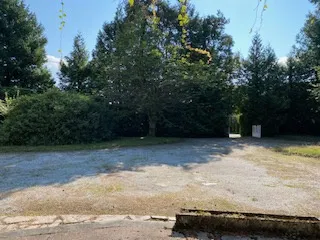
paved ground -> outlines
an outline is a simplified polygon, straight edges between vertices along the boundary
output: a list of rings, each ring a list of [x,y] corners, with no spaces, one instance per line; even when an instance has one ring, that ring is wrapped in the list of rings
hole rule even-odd
[[[172,231],[174,224],[174,219],[163,217],[137,216],[92,216],[63,215],[61,216],[30,217],[7,217],[2,219],[0,226],[6,226],[6,230],[0,233],[0,239],[40,240],[55,239],[93,239],[97,240],[101,239],[130,239],[134,240],[141,239],[198,239],[206,240],[208,239],[221,240],[280,240],[280,238],[262,237],[242,234],[237,236],[222,234],[210,234],[201,232],[197,233],[187,233],[183,234]],[[20,231],[15,230],[20,229]]]
[[[270,151],[270,147],[292,144],[292,142],[274,140],[232,139],[191,139],[184,142],[170,145],[91,151],[56,153],[39,153],[5,154],[0,155],[0,215],[47,215],[70,214],[113,214],[160,215],[173,216],[181,208],[200,208],[285,214],[295,214],[311,216],[320,216],[320,162],[316,159],[301,157],[286,156]]]

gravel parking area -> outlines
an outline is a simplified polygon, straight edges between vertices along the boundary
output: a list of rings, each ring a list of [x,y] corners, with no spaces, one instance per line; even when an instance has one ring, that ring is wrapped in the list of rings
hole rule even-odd
[[[0,154],[0,215],[48,215],[71,214],[113,214],[160,215],[174,216],[180,208],[192,208],[299,215],[308,216],[320,216],[320,163],[318,159],[295,156],[288,156],[272,151],[272,147],[292,144],[292,142],[274,139],[253,139],[249,138],[233,139],[191,139],[175,144],[143,147],[88,151],[55,153],[34,153]]]

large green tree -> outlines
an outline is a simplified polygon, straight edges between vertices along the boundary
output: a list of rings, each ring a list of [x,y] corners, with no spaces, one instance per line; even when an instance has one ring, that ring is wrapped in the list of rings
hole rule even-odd
[[[147,113],[149,125],[149,135],[155,136],[157,119],[161,108],[163,97],[163,84],[164,80],[162,76],[163,66],[162,57],[163,59],[163,53],[160,48],[161,32],[154,28],[148,18],[146,11],[139,7],[127,8],[124,23],[117,31],[115,42],[115,51],[112,55],[108,73],[109,78],[106,83],[106,95],[114,105],[119,103],[137,111]]]
[[[269,47],[264,47],[260,37],[257,33],[253,38],[252,45],[250,49],[248,58],[243,63],[243,76],[246,94],[245,95],[245,99],[242,103],[241,111],[242,115],[242,135],[251,135],[251,125],[262,125],[262,133],[264,136],[273,135],[279,133],[279,128],[283,123],[285,119],[285,112],[287,105],[287,101],[285,93],[285,88],[283,71],[277,62],[277,59],[273,50]]]
[[[97,44],[93,57],[94,73],[98,75],[92,81],[97,88],[97,92],[107,98],[112,105],[125,106],[133,111],[145,114],[148,118],[150,135],[155,135],[157,127],[160,127],[159,134],[169,134],[175,130],[177,135],[203,135],[214,135],[225,131],[227,116],[230,112],[228,94],[225,90],[231,87],[230,81],[233,65],[233,57],[231,49],[233,42],[231,37],[223,32],[227,21],[220,12],[217,16],[201,18],[190,7],[190,24],[186,33],[190,39],[188,45],[194,48],[205,48],[214,56],[210,62],[207,56],[187,48],[181,41],[183,30],[176,19],[179,13],[178,7],[170,6],[166,1],[158,1],[157,13],[161,15],[155,25],[151,10],[145,6],[149,1],[139,1],[132,7],[126,6],[123,11],[119,10],[114,21],[103,26],[103,30],[99,34]],[[188,131],[182,130],[191,127]]]
[[[165,109],[165,113],[163,119],[161,133],[165,135],[186,136],[223,136],[227,133],[228,117],[231,112],[231,102],[232,86],[231,81],[235,63],[235,58],[232,52],[233,41],[231,36],[225,33],[225,27],[228,21],[221,12],[216,15],[201,17],[196,13],[194,8],[189,7],[189,21],[186,32],[189,48],[185,49],[183,44],[180,48],[182,55],[182,59],[172,59],[167,72],[167,79],[172,79],[176,83],[175,100],[169,108]],[[177,26],[177,32],[179,32],[176,45],[178,46],[183,29]],[[210,54],[211,59],[208,59],[208,55],[192,49],[200,49],[204,50]]]
[[[69,91],[73,91],[85,93],[89,91],[89,79],[90,75],[89,60],[89,54],[86,48],[84,40],[80,32],[74,39],[73,49],[70,56],[66,57],[66,62],[61,62],[61,67],[59,76],[60,78],[60,87],[64,90]]]
[[[315,4],[315,10],[308,15],[305,24],[297,38],[297,44],[288,62],[287,70],[287,74],[289,81],[288,89],[290,105],[289,112],[289,116],[287,125],[289,129],[286,129],[291,133],[318,134],[320,131],[319,125],[320,121],[320,83],[319,79],[320,53],[320,5],[318,0],[311,0],[309,1]]]
[[[149,18],[148,22],[152,14],[149,9],[144,8],[139,10],[139,7],[149,5],[152,0],[148,0],[144,1],[139,1],[140,4],[132,8],[120,6],[113,21],[104,23],[102,29],[99,31],[95,48],[93,52],[92,66],[94,70],[93,73],[93,78],[91,83],[98,93],[102,93],[101,89],[105,88],[107,82],[112,80],[108,78],[113,56],[119,49],[119,42],[123,39],[120,39],[119,34],[121,34],[125,42],[127,37],[125,36],[124,27],[128,28],[128,21],[132,20],[134,12],[139,11],[144,14],[144,18]],[[158,40],[165,57],[170,57],[170,49],[163,47],[172,44],[179,44],[180,38],[179,33],[177,30],[178,23],[177,19],[178,15],[178,9],[169,5],[168,1],[158,1],[157,10],[157,16],[159,16],[158,31],[162,33],[162,38],[158,38]],[[150,25],[144,25],[144,27],[150,27]],[[124,48],[131,47],[123,45]],[[129,30],[128,34],[131,34]]]
[[[91,73],[92,78],[90,84],[90,88],[91,86],[93,92],[100,94],[105,96],[106,88],[111,82],[109,75],[110,70],[111,72],[112,61],[112,57],[116,50],[116,36],[118,32],[120,32],[123,25],[123,10],[120,8],[117,9],[116,15],[113,21],[104,23],[102,29],[98,32],[97,41],[95,48],[93,51],[93,58],[91,62],[91,69],[93,70]]]
[[[316,124],[315,119],[316,115],[315,108],[317,105],[315,98],[312,95],[312,83],[314,76],[314,72],[307,67],[304,62],[298,58],[297,59],[293,53],[288,59],[286,66],[286,77],[287,83],[286,90],[286,94],[288,101],[287,115],[287,119],[285,123],[282,127],[281,132],[285,134],[312,134],[315,128]]]
[[[2,89],[15,87],[27,89],[34,91],[42,91],[53,86],[54,82],[49,72],[44,66],[46,60],[45,45],[47,41],[43,34],[43,27],[37,23],[37,20],[34,14],[30,12],[23,2],[20,0],[1,0],[0,9],[0,86]]]

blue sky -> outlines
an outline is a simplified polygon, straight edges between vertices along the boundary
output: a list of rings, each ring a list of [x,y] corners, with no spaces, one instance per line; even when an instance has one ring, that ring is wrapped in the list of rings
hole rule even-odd
[[[313,7],[308,0],[268,0],[268,8],[264,15],[261,29],[259,19],[256,27],[259,31],[265,44],[270,44],[274,49],[279,58],[283,58],[289,53],[298,33],[303,26],[308,12],[313,10]],[[117,6],[122,0],[64,0],[65,4],[65,11],[67,14],[66,25],[63,31],[62,40],[62,46],[63,54],[66,55],[71,51],[74,36],[79,32],[83,33],[87,46],[88,50],[92,51],[95,45],[97,34],[105,21],[110,21],[113,19]],[[217,10],[221,10],[230,21],[225,31],[233,36],[235,42],[234,51],[238,51],[244,56],[246,56],[251,42],[252,34],[250,34],[250,30],[254,22],[256,13],[254,10],[257,4],[258,0],[189,0],[195,6],[200,15],[216,14]],[[45,34],[48,39],[48,43],[46,48],[49,62],[47,67],[56,72],[60,55],[58,51],[60,44],[59,18],[60,0],[24,0],[32,12],[35,12],[39,22],[45,27]],[[170,0],[174,3],[178,0]]]

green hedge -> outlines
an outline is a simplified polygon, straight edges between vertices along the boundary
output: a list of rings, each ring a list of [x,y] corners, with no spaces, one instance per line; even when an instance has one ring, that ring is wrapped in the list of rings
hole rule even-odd
[[[102,101],[97,101],[82,95],[74,93],[65,93],[58,90],[52,90],[46,93],[20,97],[15,101],[15,106],[6,117],[1,128],[2,143],[9,145],[52,145],[84,143],[106,140],[113,138],[113,126],[112,115],[108,108],[107,104]]]
[[[223,97],[223,92],[215,87],[201,87],[195,89],[195,94],[191,97],[192,101],[176,103],[175,105],[172,104],[168,110],[163,111],[162,117],[157,126],[157,136],[174,137],[226,137],[228,134],[228,119],[230,112],[230,105],[228,99]]]

